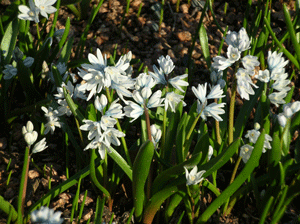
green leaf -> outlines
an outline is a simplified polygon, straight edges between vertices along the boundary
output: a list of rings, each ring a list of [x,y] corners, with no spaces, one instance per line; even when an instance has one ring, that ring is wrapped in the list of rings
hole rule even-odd
[[[151,164],[155,149],[153,144],[151,141],[147,140],[140,148],[133,165],[132,180],[132,186],[134,202],[135,211],[135,215],[138,221],[141,221],[143,213],[143,211],[145,200],[145,194],[144,189],[147,178],[149,174]]]
[[[199,35],[199,38],[203,54],[204,57],[206,61],[208,68],[208,70],[211,66],[211,59],[209,50],[208,41],[207,33],[205,28],[203,24],[201,24]]]
[[[86,109],[86,112],[85,117],[87,117],[87,119],[93,121],[97,121],[96,108],[95,110],[94,104],[89,104]]]
[[[181,180],[179,180],[176,182],[172,183],[168,186],[167,186],[163,189],[152,196],[147,204],[145,208],[144,215],[143,223],[152,223],[154,217],[156,213],[160,208],[162,203],[168,198],[172,195],[180,190],[183,190],[177,185],[182,185],[186,182],[185,178],[181,178]]]
[[[75,117],[76,117],[79,121],[81,124],[83,120],[84,118],[84,117],[80,111],[79,108],[79,106],[75,104],[71,97],[67,91],[65,87],[63,87],[64,95],[69,107],[70,107],[70,109]]]
[[[18,32],[18,19],[15,19],[9,23],[5,31],[3,38],[1,42],[1,50],[4,51],[5,63],[5,64],[9,64],[13,53],[13,51],[16,45]]]
[[[74,37],[72,36],[66,43],[63,48],[59,59],[58,62],[64,63],[68,64],[66,63],[68,62],[71,55],[72,47],[73,47]]]
[[[61,39],[58,44],[54,49],[50,57],[49,58],[48,63],[52,63],[55,58],[63,46],[69,34],[70,26],[70,18],[68,17],[65,25],[65,29]]]
[[[215,171],[219,169],[230,160],[230,159],[237,151],[240,144],[240,138],[237,138],[228,148],[224,150],[216,157],[210,160],[205,164],[200,166],[198,166],[198,170],[206,170],[206,171],[203,175],[203,177],[206,177],[210,175]]]
[[[217,209],[223,204],[227,202],[230,197],[245,181],[253,171],[255,167],[259,165],[259,160],[261,156],[264,143],[265,131],[263,130],[255,145],[251,155],[250,158],[241,172],[231,184],[214,200],[199,218],[197,222],[197,224],[204,223],[206,223],[208,220]]]
[[[17,213],[13,206],[0,195],[0,210],[7,214],[8,216],[11,212],[12,221],[16,221],[17,219],[18,214]]]
[[[291,19],[289,12],[287,8],[286,4],[283,4],[283,9],[285,20],[286,25],[289,32],[291,41],[292,41],[293,47],[296,53],[298,61],[300,60],[300,46],[297,40],[295,32]]]
[[[264,18],[264,21],[270,33],[270,34],[274,40],[278,47],[285,55],[297,68],[298,69],[300,69],[300,67],[299,63],[293,55],[285,48],[283,46],[277,38],[275,33],[273,31],[270,25],[270,24],[266,18]]]
[[[33,84],[32,79],[32,74],[29,68],[26,67],[23,63],[23,61],[19,61],[17,64],[17,68],[18,72],[17,74],[23,89],[26,93],[27,94],[27,98],[26,99],[30,102],[34,102],[34,100],[41,100],[42,98],[42,97],[38,91],[36,89]]]
[[[185,197],[186,193],[185,191],[180,191],[180,190],[174,194],[169,201],[169,202],[166,208],[165,215],[166,223],[169,223],[169,221],[176,208],[180,203],[184,197]]]
[[[114,161],[115,163],[119,165],[124,172],[128,177],[131,181],[132,179],[132,170],[131,168],[121,155],[114,149],[111,146],[109,152],[107,153]]]
[[[272,145],[272,149],[268,151],[268,164],[272,166],[273,167],[275,167],[281,159],[281,154],[280,139],[277,133],[274,132],[273,135]]]

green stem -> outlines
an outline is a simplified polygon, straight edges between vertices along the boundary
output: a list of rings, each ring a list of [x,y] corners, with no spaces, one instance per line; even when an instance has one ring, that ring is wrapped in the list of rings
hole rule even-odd
[[[29,156],[30,147],[27,146],[25,150],[24,161],[23,166],[21,179],[20,184],[18,200],[18,216],[17,223],[19,224],[23,223],[24,211],[24,206],[26,194],[27,187],[28,173],[29,166],[30,154]]]
[[[161,8],[160,13],[159,29],[159,33],[161,30],[161,26],[163,19],[164,10],[165,0],[162,0]]]
[[[241,161],[242,157],[239,157],[236,163],[231,177],[230,184],[234,181],[238,167]]]
[[[96,176],[95,159],[96,161],[97,156],[95,150],[96,149],[91,149],[90,167],[90,175],[93,182],[99,190],[101,190],[106,198],[108,198],[109,201],[111,198],[110,194],[99,182]]]
[[[167,116],[167,112],[168,111],[164,110],[163,119],[163,124],[162,137],[160,151],[160,155],[162,159],[164,159],[165,153],[165,149],[166,133],[166,124]]]
[[[193,132],[198,121],[202,113],[202,110],[197,116],[194,121],[186,137],[183,147],[183,152],[184,152],[186,145],[191,136],[192,132]]]
[[[215,125],[216,135],[217,141],[220,147],[222,140],[221,139],[220,132],[220,128],[219,121],[215,120]],[[218,103],[218,101],[219,100],[215,99],[215,102]]]
[[[232,90],[230,102],[229,121],[229,125],[228,130],[229,134],[228,136],[228,140],[229,146],[233,141],[233,135],[234,119],[234,112],[235,104],[236,92],[237,84],[235,80],[234,83],[232,87]]]
[[[37,48],[39,45],[40,39],[41,39],[40,35],[39,26],[37,22],[36,24],[37,38],[38,38],[37,43]]]
[[[124,137],[121,137],[121,140],[124,151],[126,156],[127,162],[130,167],[132,167],[132,163],[131,161],[129,152],[126,141]],[[112,102],[112,100],[109,89],[110,88],[106,88],[106,94],[109,104],[113,103]],[[116,124],[119,131],[123,132],[123,131],[120,124],[118,118],[117,120],[116,118],[117,122]]]
[[[146,106],[145,104],[144,109],[145,116],[147,131],[149,141],[152,141],[151,133],[150,122],[149,114],[148,109]]]

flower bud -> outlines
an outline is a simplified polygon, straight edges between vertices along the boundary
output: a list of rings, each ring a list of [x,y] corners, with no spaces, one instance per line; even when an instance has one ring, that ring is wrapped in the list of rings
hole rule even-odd
[[[27,132],[24,136],[24,138],[26,142],[28,145],[29,146],[31,146],[37,139],[38,135],[39,134],[35,131],[31,132]]]
[[[260,124],[256,122],[254,125],[254,128],[255,130],[259,130],[260,128]]]
[[[103,93],[100,97],[100,99],[97,95],[94,102],[95,107],[98,111],[102,112],[103,110],[106,106],[108,102],[106,97]]]
[[[277,115],[278,122],[280,125],[280,126],[284,128],[287,122],[287,119],[283,113],[281,113]]]

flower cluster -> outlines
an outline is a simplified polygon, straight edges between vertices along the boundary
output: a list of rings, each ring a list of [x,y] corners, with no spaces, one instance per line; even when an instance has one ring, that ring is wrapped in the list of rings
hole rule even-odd
[[[268,65],[268,69],[261,71],[261,69],[256,77],[256,78],[263,82],[267,83],[271,82],[271,87],[273,91],[269,96],[268,97],[271,103],[272,103],[278,107],[280,103],[281,104],[285,104],[285,102],[284,98],[286,97],[287,93],[290,89],[289,84],[290,84],[290,80],[288,79],[288,75],[285,71],[285,67],[288,63],[287,59],[286,62],[282,56],[282,52],[278,54],[277,52],[273,52],[269,51],[267,61]],[[276,91],[275,93],[274,91],[275,89]]]
[[[97,96],[94,103],[96,109],[101,112],[102,115],[100,121],[94,121],[85,119],[82,121],[86,124],[80,125],[80,129],[85,131],[89,131],[88,138],[91,142],[86,146],[84,150],[97,148],[100,155],[103,160],[105,158],[106,150],[110,151],[111,144],[118,146],[121,144],[118,138],[125,137],[124,133],[114,128],[114,126],[117,122],[116,118],[117,119],[124,117],[121,104],[118,103],[119,99],[118,99],[111,103],[111,104],[107,111],[104,114],[104,110],[107,106],[108,102],[106,96],[102,94],[100,98]]]
[[[243,162],[246,163],[249,159],[251,155],[254,148],[251,144],[255,144],[257,140],[261,133],[259,130],[260,129],[260,125],[257,123],[254,124],[254,129],[250,130],[248,130],[246,135],[244,136],[249,139],[249,144],[247,144],[241,147],[240,150],[240,157],[242,157]],[[265,134],[264,143],[262,153],[266,153],[266,149],[272,149],[270,142],[271,141],[273,140],[271,136],[267,134]]]
[[[222,109],[225,105],[225,103],[222,103],[218,104],[214,102],[208,105],[208,99],[219,99],[224,97],[226,96],[221,94],[223,94],[223,90],[221,88],[219,84],[213,87],[208,95],[207,94],[207,82],[203,85],[199,84],[197,88],[193,87],[192,88],[193,93],[194,93],[197,98],[197,113],[201,115],[202,119],[206,120],[206,117],[211,116],[216,120],[218,121],[222,121],[223,120],[219,115],[219,114],[223,114],[226,112]]]
[[[32,1],[34,0],[29,0],[29,7],[24,5],[20,5],[18,8],[21,13],[18,16],[19,19],[24,20],[35,21],[35,23],[38,23],[39,21],[39,14],[48,19],[48,14],[51,14],[57,11],[57,9],[56,8],[52,6],[56,1],[57,0],[38,0]]]
[[[25,141],[29,147],[35,143],[38,137],[38,134],[35,130],[34,132],[34,127],[31,121],[28,121],[26,125],[27,126],[23,126],[22,131],[22,133],[24,137]],[[32,153],[35,153],[40,152],[47,148],[49,146],[46,146],[46,138],[43,138],[43,139],[35,144],[32,150]]]
[[[300,111],[300,103],[299,101],[295,101],[297,102],[290,103],[283,105],[283,112],[278,114],[277,117],[278,121],[280,125],[280,126],[285,127],[287,122],[287,121],[291,119],[293,115],[299,111]]]
[[[249,49],[250,49],[251,40],[249,38],[244,28],[241,28],[238,33],[229,31],[225,39],[225,40],[228,45],[227,54],[227,58],[221,56],[217,56],[213,58],[212,66],[213,70],[212,74],[213,80],[219,80],[221,76],[217,74],[234,64],[238,67],[240,62],[241,62],[244,68],[238,68],[235,75],[237,83],[237,91],[243,99],[249,100],[249,95],[254,95],[254,91],[252,87],[258,88],[253,82],[251,78],[255,73],[254,68],[260,64],[256,56],[247,55],[241,59],[241,53]]]
[[[59,114],[58,110],[53,110],[52,106],[47,108],[43,106],[41,108],[44,112],[48,122],[45,125],[45,129],[44,134],[47,134],[50,130],[52,135],[53,134],[55,130],[55,127],[57,127],[61,128],[61,122],[59,120]]]
[[[107,59],[105,54],[104,58],[99,48],[97,51],[97,56],[90,54],[88,55],[88,59],[91,64],[81,64],[82,69],[79,68],[79,72],[78,75],[86,82],[77,88],[81,91],[88,91],[90,92],[87,98],[87,101],[97,94],[101,92],[103,88],[110,88],[115,90],[120,98],[121,99],[126,102],[123,97],[131,97],[132,95],[128,89],[132,89],[134,85],[134,81],[131,77],[130,61],[132,56],[131,52],[129,52],[125,55],[120,58],[116,65],[112,66],[107,65]]]
[[[62,212],[58,211],[59,212],[54,212],[54,210],[47,207],[42,206],[41,208],[32,212],[31,213],[31,219],[32,223],[51,224],[60,224],[64,222],[64,219],[60,217]]]

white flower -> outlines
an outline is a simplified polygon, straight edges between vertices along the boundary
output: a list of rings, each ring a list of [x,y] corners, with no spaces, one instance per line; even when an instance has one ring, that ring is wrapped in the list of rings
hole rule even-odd
[[[54,212],[54,210],[47,207],[43,207],[43,206],[38,210],[34,210],[36,211],[31,212],[31,220],[33,223],[48,224],[60,224],[64,222],[64,219],[60,217],[62,212],[58,211],[59,212]]]
[[[187,168],[185,167],[184,166],[185,172],[187,183],[185,184],[190,185],[195,185],[201,182],[204,178],[202,177],[203,175],[206,171],[204,170],[197,172],[198,171],[198,167],[196,166],[190,171],[192,172],[188,172]]]
[[[57,101],[60,106],[59,106],[57,110],[58,110],[59,114],[57,115],[61,116],[65,114],[68,116],[72,115],[72,112],[66,100],[64,99],[62,100],[60,99]]]
[[[280,113],[277,115],[277,119],[280,126],[284,128],[286,126],[287,120],[286,115],[285,117],[284,113]]]
[[[240,58],[240,51],[236,48],[231,45],[230,44],[227,50],[227,54],[228,60],[232,63],[233,63],[239,60]]]
[[[138,118],[144,113],[144,108],[137,104],[131,101],[129,101],[127,106],[124,107],[124,111],[126,116],[134,119],[129,122],[131,122],[135,121]]]
[[[258,131],[260,128],[260,124],[257,122],[255,122],[254,127],[254,129]]]
[[[26,57],[23,61],[24,66],[29,67],[27,68],[31,67],[31,66],[34,62],[34,58],[30,57]]]
[[[175,113],[175,109],[178,103],[182,101],[183,102],[183,106],[186,106],[186,103],[182,100],[184,97],[184,96],[177,94],[173,92],[167,92],[165,98],[165,108],[166,112],[169,106],[171,109],[171,111]]]
[[[119,99],[116,99],[116,100],[112,102],[109,108],[105,113],[105,115],[110,116],[114,118],[121,119],[123,118],[125,114],[122,111],[122,105],[118,103]]]
[[[289,105],[294,115],[296,113],[300,110],[300,101],[295,101],[297,102],[294,102],[290,104]]]
[[[162,56],[160,56],[158,60],[157,60],[160,67],[164,73],[166,75],[170,74],[173,70],[175,67],[172,60],[168,54],[166,57]]]
[[[250,48],[251,41],[250,40],[245,29],[246,28],[241,28],[238,34],[234,31],[228,31],[227,35],[226,36],[225,41],[226,41],[228,45],[232,45],[233,47],[238,48],[240,52],[242,52]]]
[[[105,79],[104,81],[104,76],[101,72],[94,70],[90,71],[89,73],[83,70],[79,69],[80,72],[78,74],[82,79],[86,81],[86,82],[78,87],[79,90],[82,91],[90,91],[90,92],[86,100],[89,101],[92,97],[94,95],[98,92],[99,94],[104,86]]]
[[[232,62],[228,59],[222,56],[217,56],[213,58],[213,60],[212,67],[218,71],[222,71],[226,69],[227,68],[232,65]]]
[[[243,162],[246,163],[247,163],[247,162],[249,159],[251,155],[254,148],[254,147],[247,144],[245,145],[240,148],[240,152],[239,156],[242,157]]]
[[[102,93],[99,99],[99,96],[96,96],[94,103],[95,108],[102,113],[104,108],[106,107],[108,102],[107,97],[103,94]]]
[[[105,159],[106,150],[110,151],[109,150],[109,148],[110,146],[106,144],[103,140],[103,135],[102,135],[97,138],[91,141],[84,149],[84,151],[90,149],[96,149],[97,147],[98,151],[99,155],[100,155],[101,159]]]
[[[192,87],[192,90],[197,98],[198,98],[197,105],[197,113],[200,114],[201,112],[201,117],[206,120],[206,116],[210,116],[214,117],[217,121],[222,121],[222,118],[217,114],[223,114],[226,112],[220,108],[225,106],[225,103],[218,104],[214,102],[208,105],[207,104],[207,100],[210,99],[218,99],[224,97],[223,92],[223,91],[218,84],[212,88],[210,93],[206,96],[207,92],[207,83],[203,84],[205,85],[198,85],[197,89],[194,87]]]
[[[162,132],[160,129],[156,128],[155,124],[150,126],[151,132],[152,141],[156,149],[158,147],[158,143],[161,138]]]
[[[110,127],[111,128],[107,128],[107,129],[103,134],[103,138],[105,143],[110,146],[112,144],[116,146],[119,146],[121,144],[118,138],[125,137],[125,134],[122,132],[114,128]]]
[[[184,79],[189,76],[186,74],[170,78],[168,76],[173,70],[175,66],[174,66],[173,62],[170,57],[171,56],[166,56],[166,58],[163,56],[162,56],[157,60],[160,66],[159,70],[156,66],[157,65],[153,65],[153,68],[154,72],[149,72],[149,73],[156,81],[159,84],[167,85],[169,83],[175,88],[182,92],[184,92],[184,90],[180,87],[183,86],[188,86],[189,84],[188,82],[183,80]]]
[[[56,118],[58,116],[58,112],[57,110],[53,110],[53,108],[51,107],[45,108],[47,107],[42,106],[41,109],[45,112],[45,116],[49,119],[51,120],[52,119]]]
[[[288,64],[288,60],[284,61],[284,58],[282,56],[283,52],[282,52],[278,54],[277,53],[276,51],[272,53],[269,50],[268,55],[267,61],[268,65],[268,69],[271,71],[272,75],[274,73],[282,73],[284,71],[284,67]]]
[[[29,0],[29,4],[30,8],[24,5],[19,5],[18,8],[21,13],[18,16],[19,19],[24,20],[35,21],[35,23],[38,23],[39,21],[39,17],[38,19],[39,14],[39,10],[35,5],[33,1],[34,0]]]
[[[209,147],[208,156],[208,160],[210,160],[213,154],[213,148],[210,144]]]
[[[57,11],[57,9],[56,8],[52,6],[56,1],[57,0],[35,0],[35,4],[36,6],[39,10],[42,16],[43,16],[48,19],[48,14],[51,14]]]
[[[275,92],[271,93],[268,97],[269,98],[271,103],[272,103],[278,107],[279,107],[279,104],[285,104],[285,102],[284,98],[286,97],[287,93],[285,92]]]
[[[34,127],[31,121],[28,121],[25,127],[24,125],[22,129],[22,133],[24,136],[24,138],[28,146],[30,146],[37,140],[38,134],[35,130],[34,132]]]
[[[257,140],[261,133],[256,129],[251,129],[253,130],[248,130],[246,135],[245,136],[247,139],[248,137],[250,142],[255,144]],[[272,137],[270,135],[266,134],[265,135],[263,150],[263,154],[264,153],[267,151],[264,149],[268,148],[266,149],[271,149],[271,146],[270,141],[272,141]]]
[[[116,119],[113,118],[109,116],[105,115],[104,114],[101,118],[100,123],[100,127],[101,125],[102,130],[106,131],[108,127],[115,127],[113,126],[117,123]]]
[[[51,129],[51,134],[53,134],[55,130],[55,127],[57,127],[61,128],[61,124],[58,120],[60,119],[57,117],[52,117],[52,119],[51,117],[45,125],[45,129],[44,134],[47,134]]]
[[[184,90],[179,86],[188,86],[189,84],[188,82],[183,80],[184,78],[188,77],[188,74],[184,74],[184,75],[177,76],[172,78],[168,80],[171,85],[175,88],[182,92],[184,92]]]
[[[88,136],[88,140],[92,140],[93,138],[97,139],[98,137],[99,139],[102,134],[101,129],[100,122],[88,120],[86,119],[83,120],[84,123],[86,123],[80,126],[80,129],[85,131],[89,131]]]
[[[287,86],[289,85],[291,81],[288,79],[279,79],[275,81],[271,87],[274,89],[275,89],[280,92],[286,92],[290,90],[291,88]]]
[[[248,130],[246,135],[245,136],[245,137],[250,139],[248,140],[253,143],[257,143],[256,142],[260,134],[261,133],[257,130],[253,129],[252,130]]]
[[[250,70],[254,70],[255,68],[255,66],[259,66],[260,64],[260,63],[257,58],[256,56],[248,55],[247,55],[241,59],[241,61],[243,65],[246,68],[244,69]]]
[[[255,92],[254,91],[252,87],[258,88],[252,81],[250,77],[251,72],[252,71],[241,68],[239,68],[236,74],[237,82],[237,91],[240,95],[242,99],[243,98],[247,100],[249,100],[249,95],[254,95]]]
[[[43,139],[35,144],[32,150],[32,153],[37,153],[42,151],[46,149],[48,146],[46,146],[46,138],[43,138]]]
[[[57,90],[58,94],[54,94],[55,98],[58,99],[63,99],[65,98],[64,94],[63,87],[65,87],[67,92],[68,92],[71,97],[73,97],[74,89],[74,87],[70,81],[68,81],[67,85],[64,83],[61,84],[61,87],[57,87]]]
[[[261,71],[263,70],[259,70],[258,75],[257,75],[254,77],[258,79],[262,82],[268,83],[270,80],[270,73],[268,69],[264,69],[266,70]]]
[[[9,64],[4,66],[6,68],[2,71],[4,75],[3,78],[6,80],[10,79],[17,75],[17,68],[16,68],[13,66]]]
[[[150,75],[147,75],[146,73],[142,73],[136,78],[135,87],[136,90],[140,90],[144,88],[145,87],[147,87],[151,89],[151,88],[155,86],[155,82],[154,78]]]

